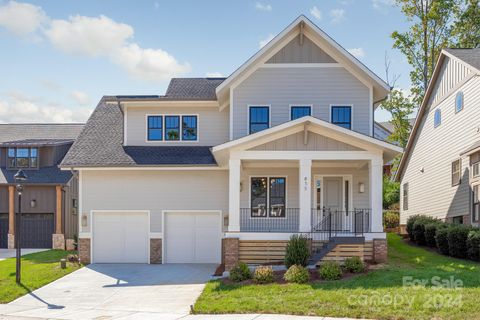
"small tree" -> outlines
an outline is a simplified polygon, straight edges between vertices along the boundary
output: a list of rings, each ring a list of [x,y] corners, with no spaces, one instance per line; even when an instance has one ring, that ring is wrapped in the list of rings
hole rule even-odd
[[[383,183],[383,208],[385,209],[389,209],[394,205],[399,203],[400,195],[400,184],[397,182],[391,180],[388,176],[384,176]]]

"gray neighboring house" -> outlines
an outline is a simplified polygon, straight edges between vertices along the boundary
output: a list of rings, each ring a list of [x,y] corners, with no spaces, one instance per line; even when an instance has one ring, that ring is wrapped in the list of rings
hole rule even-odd
[[[15,226],[14,214],[18,211],[18,202],[15,187],[14,175],[21,167],[28,177],[22,198],[21,247],[26,248],[42,248],[73,249],[73,239],[78,233],[77,207],[78,201],[78,180],[71,171],[60,170],[58,166],[80,132],[83,128],[83,124],[0,124],[0,248],[14,248]]]
[[[400,164],[396,178],[401,184],[401,224],[405,224],[409,216],[416,214],[422,214],[448,221],[475,225],[479,225],[480,189],[480,49],[445,49],[441,53],[423,102],[419,110],[407,147]]]

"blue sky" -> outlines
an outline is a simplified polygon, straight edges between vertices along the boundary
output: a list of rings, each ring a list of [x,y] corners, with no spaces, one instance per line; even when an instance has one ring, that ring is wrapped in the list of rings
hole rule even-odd
[[[391,72],[400,75],[397,86],[405,89],[409,88],[409,66],[403,56],[392,48],[391,31],[406,29],[407,23],[392,0],[262,1],[116,1],[111,0],[93,1],[0,1],[0,48],[2,55],[0,62],[0,122],[84,122],[102,95],[117,94],[163,94],[171,77],[199,77],[220,75],[227,76],[258,50],[262,44],[278,33],[299,15],[304,14],[380,76],[385,79],[384,55],[388,54],[392,63]],[[387,112],[377,111],[376,121],[388,120]]]

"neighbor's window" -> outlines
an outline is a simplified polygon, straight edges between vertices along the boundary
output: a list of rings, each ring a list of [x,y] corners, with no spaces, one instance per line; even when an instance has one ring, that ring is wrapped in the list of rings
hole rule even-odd
[[[347,129],[351,129],[351,107],[349,106],[332,106],[331,111],[331,123],[338,125]]]
[[[269,107],[265,106],[252,106],[249,110],[249,132],[250,134],[258,132],[266,129],[269,128]]]
[[[452,186],[456,186],[456,185],[460,184],[461,178],[461,160],[459,159],[454,161],[453,161],[451,165],[451,174]]]
[[[480,221],[480,192],[479,194],[480,185],[477,185],[473,186],[473,198],[472,218],[473,222],[477,222]]]
[[[165,140],[174,141],[176,141],[180,140],[180,116],[165,116]]]
[[[480,162],[477,162],[472,165],[472,174],[474,178],[479,177],[480,175]]]
[[[455,103],[455,112],[457,113],[463,110],[464,104],[463,92],[461,91],[460,91],[456,94]]]
[[[440,109],[436,109],[434,115],[434,126],[435,128],[439,126],[441,123],[441,111]]]
[[[197,139],[197,116],[182,116],[182,140],[192,141],[196,141]]]
[[[148,131],[147,136],[149,141],[159,141],[163,140],[163,116],[148,116]]]
[[[404,183],[403,188],[403,210],[408,210],[408,205],[409,189],[409,185],[408,183]]]
[[[251,180],[251,217],[267,217],[267,195],[268,197],[267,190],[267,177],[252,177]]]
[[[293,106],[292,105],[291,110],[290,120],[294,120],[305,116],[310,116],[311,114],[311,107],[309,106]]]
[[[7,155],[7,163],[8,167],[13,168],[38,168],[38,148],[8,148]]]

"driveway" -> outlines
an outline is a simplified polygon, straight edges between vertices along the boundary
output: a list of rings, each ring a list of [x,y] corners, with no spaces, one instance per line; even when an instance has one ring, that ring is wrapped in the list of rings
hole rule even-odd
[[[0,261],[9,258],[16,257],[16,249],[0,249]],[[21,252],[22,256],[27,254],[44,251],[51,250],[49,249],[21,249]]]
[[[176,319],[189,313],[190,307],[201,293],[205,284],[211,277],[217,265],[207,264],[198,264],[194,265],[182,264],[149,265],[139,264],[93,264],[72,273],[6,305],[0,305],[0,315],[27,317],[62,319],[143,319],[147,318],[164,319]]]

